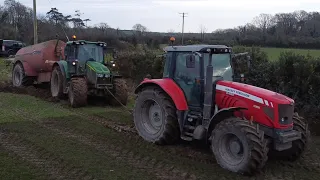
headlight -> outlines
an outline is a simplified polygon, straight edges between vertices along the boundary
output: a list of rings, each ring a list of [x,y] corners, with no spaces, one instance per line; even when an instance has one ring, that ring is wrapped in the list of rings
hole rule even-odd
[[[113,67],[117,66],[115,65],[117,64],[112,64]]]
[[[100,78],[104,76],[104,74],[97,74],[97,77],[101,77]]]

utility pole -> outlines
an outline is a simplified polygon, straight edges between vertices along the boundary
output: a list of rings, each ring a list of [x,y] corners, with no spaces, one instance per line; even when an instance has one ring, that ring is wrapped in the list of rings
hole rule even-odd
[[[37,23],[36,8],[36,0],[33,0],[33,18],[34,32],[34,44],[37,44],[38,43],[37,28]]]
[[[184,42],[184,21],[185,17],[187,17],[186,15],[187,13],[182,12],[184,13],[180,13],[178,14],[182,14],[182,46]]]

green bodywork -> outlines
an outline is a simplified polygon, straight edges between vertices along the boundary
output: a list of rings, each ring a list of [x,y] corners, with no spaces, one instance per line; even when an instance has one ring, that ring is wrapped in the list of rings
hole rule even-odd
[[[88,63],[87,61],[87,67],[93,71],[100,74],[110,74],[110,70],[104,65],[98,62],[89,61]]]

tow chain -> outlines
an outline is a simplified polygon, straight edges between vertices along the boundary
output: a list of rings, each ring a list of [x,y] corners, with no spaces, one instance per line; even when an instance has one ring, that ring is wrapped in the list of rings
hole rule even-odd
[[[107,88],[106,89],[113,97],[113,99],[114,97],[116,101],[128,112],[130,112],[128,113],[132,115],[134,113],[132,112],[133,110],[126,107],[128,106],[125,106],[122,102],[121,104],[120,100],[118,100],[112,92]]]

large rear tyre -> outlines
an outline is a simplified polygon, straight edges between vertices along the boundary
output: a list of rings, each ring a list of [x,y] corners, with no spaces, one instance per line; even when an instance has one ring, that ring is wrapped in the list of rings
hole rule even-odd
[[[298,115],[298,113],[295,113],[293,117],[293,130],[295,130],[301,133],[301,139],[296,140],[292,142],[292,147],[289,149],[282,151],[271,150],[270,155],[273,158],[284,160],[294,161],[298,159],[302,156],[306,149],[310,141],[310,131],[308,127],[308,125],[304,118]]]
[[[71,107],[75,108],[85,106],[87,105],[87,93],[88,89],[87,86],[87,82],[85,78],[72,78],[71,80],[69,89],[68,94],[69,102],[71,106]]]
[[[23,67],[21,63],[16,63],[13,68],[12,75],[12,82],[14,87],[16,87],[29,86],[33,84],[33,80],[32,78],[25,75],[25,72]]]
[[[64,97],[63,88],[63,76],[59,66],[55,66],[52,72],[51,77],[50,86],[52,97],[57,98],[62,98]]]
[[[116,97],[111,96],[110,104],[114,106],[121,106],[121,104],[127,106],[128,96],[128,88],[125,80],[123,79],[114,79],[114,88],[113,95]],[[118,103],[119,100],[121,103],[120,105],[119,101]]]
[[[210,139],[211,145],[211,149],[218,163],[221,167],[230,171],[242,174],[251,175],[263,168],[268,158],[268,150],[267,141],[264,137],[264,132],[258,129],[258,125],[253,125],[248,121],[244,120],[234,117],[224,120],[218,124],[212,132],[212,135]]]
[[[137,97],[134,109],[134,120],[135,126],[140,136],[145,140],[159,145],[172,144],[176,143],[180,139],[180,134],[178,122],[176,112],[176,107],[168,96],[161,89],[154,87],[149,87],[142,90]]]

